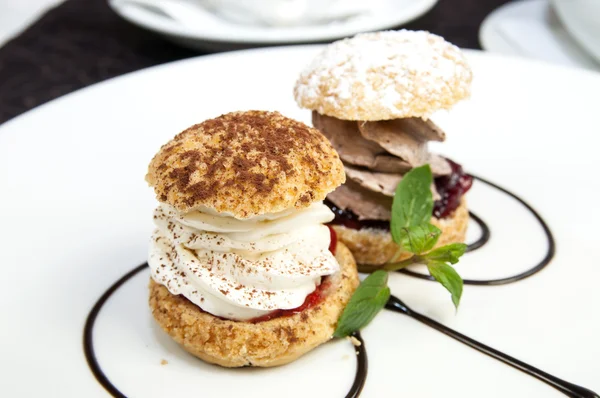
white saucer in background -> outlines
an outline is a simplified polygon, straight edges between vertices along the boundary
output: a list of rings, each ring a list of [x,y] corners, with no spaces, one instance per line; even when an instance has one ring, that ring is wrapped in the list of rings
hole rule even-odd
[[[189,48],[204,50],[227,50],[268,45],[331,41],[350,36],[361,32],[382,30],[392,28],[408,22],[424,14],[436,4],[438,0],[382,0],[372,1],[371,11],[367,14],[361,15],[340,22],[319,25],[288,27],[273,27],[241,25],[222,19],[207,11],[201,16],[204,22],[194,27],[186,26],[165,15],[148,8],[121,2],[117,0],[109,0],[108,3],[115,12],[128,21],[142,27],[160,34],[172,41]]]
[[[58,5],[65,0],[28,0],[24,1],[4,0],[0,0],[0,48],[8,41],[26,29],[51,8]]]
[[[507,4],[493,11],[483,22],[480,28],[479,36],[482,47],[486,50],[507,55],[518,55],[568,66],[580,67],[592,70],[600,71],[600,65],[572,38],[558,19],[547,0],[527,0]]]

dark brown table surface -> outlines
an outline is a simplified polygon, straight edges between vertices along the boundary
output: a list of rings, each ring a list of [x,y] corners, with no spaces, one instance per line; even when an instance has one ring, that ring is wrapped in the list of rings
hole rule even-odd
[[[0,124],[38,105],[88,85],[116,76],[142,68],[207,53],[189,51],[170,43],[153,33],[137,27],[123,20],[110,9],[105,0],[68,0],[47,13],[22,33],[0,48]],[[438,4],[424,16],[402,27],[410,29],[423,29],[441,35],[460,47],[479,49],[478,30],[482,21],[491,11],[510,0],[440,0]]]

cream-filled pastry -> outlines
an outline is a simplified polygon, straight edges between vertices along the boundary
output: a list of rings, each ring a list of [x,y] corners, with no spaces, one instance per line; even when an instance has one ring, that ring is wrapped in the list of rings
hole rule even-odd
[[[274,112],[248,111],[227,114],[190,127],[162,147],[150,164],[147,177],[160,202],[154,213],[155,228],[150,246],[148,263],[151,269],[150,304],[154,317],[165,331],[191,353],[207,361],[226,366],[273,366],[286,363],[331,338],[339,315],[358,283],[355,263],[345,246],[339,245],[334,255],[335,236],[325,224],[334,219],[334,214],[323,202],[324,197],[346,179],[342,162],[326,138],[316,130]]]
[[[446,135],[429,117],[437,111],[450,108],[457,102],[469,96],[472,73],[465,57],[459,49],[438,36],[422,31],[394,31],[360,34],[352,38],[335,42],[325,48],[302,73],[296,84],[294,92],[298,104],[313,111],[313,125],[328,138],[341,157],[348,177],[346,183],[327,196],[327,202],[336,213],[334,224],[340,238],[351,250],[358,264],[374,266],[411,257],[409,252],[399,254],[397,245],[392,241],[389,229],[392,201],[396,187],[405,173],[418,166],[429,164],[435,178],[432,191],[435,202],[431,223],[443,230],[437,246],[464,241],[468,218],[468,212],[464,195],[471,187],[472,177],[465,173],[459,164],[429,151],[428,142],[445,140]]]

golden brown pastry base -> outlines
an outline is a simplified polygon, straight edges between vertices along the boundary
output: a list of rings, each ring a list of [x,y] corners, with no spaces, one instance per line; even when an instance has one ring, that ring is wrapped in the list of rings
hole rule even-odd
[[[398,247],[393,241],[391,235],[388,231],[367,228],[359,230],[352,229],[342,226],[333,226],[336,232],[339,240],[345,244],[351,251],[361,271],[371,271],[390,261],[397,251]],[[443,230],[440,238],[435,247],[439,247],[451,243],[464,242],[469,218],[468,211],[465,199],[463,198],[460,205],[456,210],[451,217],[441,219],[432,218],[431,223]],[[401,261],[411,257],[412,253],[408,252],[404,252],[399,255],[395,261]]]
[[[331,339],[338,319],[359,282],[355,261],[347,247],[338,241],[336,256],[342,272],[330,277],[331,283],[326,296],[321,303],[300,313],[285,317],[280,317],[258,323],[223,320],[200,310],[197,306],[180,296],[173,295],[163,286],[151,280],[149,304],[154,317],[161,327],[167,333],[188,352],[207,362],[227,367],[255,366],[260,367],[268,367],[282,365],[292,361],[321,344]]]

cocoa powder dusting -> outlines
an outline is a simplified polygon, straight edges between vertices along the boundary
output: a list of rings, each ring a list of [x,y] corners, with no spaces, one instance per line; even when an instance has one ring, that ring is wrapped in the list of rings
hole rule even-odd
[[[298,193],[297,182],[288,189],[296,195],[296,204],[306,205],[314,200],[314,192],[323,190],[323,182],[339,159],[324,137],[317,131],[301,123],[272,112],[250,111],[226,114],[193,126],[180,133],[169,143],[164,146],[153,161],[159,163],[149,173],[149,181],[156,186],[159,199],[164,202],[168,200],[180,201],[190,208],[202,204],[219,203],[226,208],[242,200],[250,200],[258,206],[274,199],[260,200],[272,194],[282,197],[289,187],[280,187],[292,177],[300,175],[302,179],[298,182],[306,186]]]

